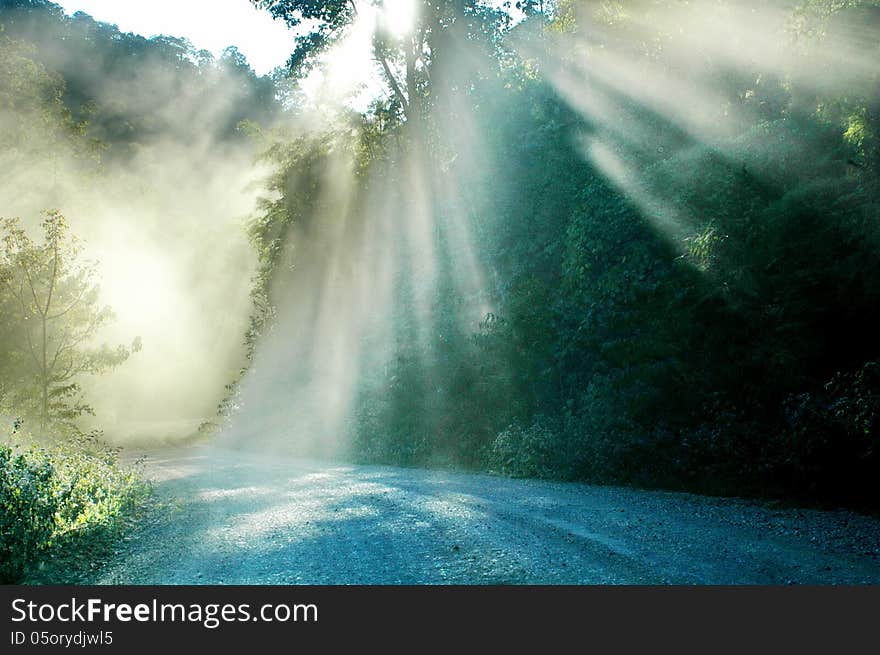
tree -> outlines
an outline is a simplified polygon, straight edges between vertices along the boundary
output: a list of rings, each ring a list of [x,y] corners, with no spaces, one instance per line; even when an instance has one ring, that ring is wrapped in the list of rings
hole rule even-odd
[[[6,340],[0,351],[5,357],[4,367],[15,371],[12,399],[19,411],[38,418],[42,433],[53,423],[65,422],[92,410],[82,399],[79,381],[84,374],[98,374],[119,365],[140,348],[140,339],[135,339],[131,347],[94,346],[94,342],[100,331],[114,317],[109,307],[99,305],[95,264],[77,260],[82,250],[76,240],[69,237],[65,217],[58,211],[46,211],[42,222],[43,242],[38,244],[29,237],[18,218],[4,219],[0,225],[2,240],[0,247],[0,305],[10,313],[3,316],[5,327],[0,333]]]
[[[274,85],[270,77],[258,77],[240,55],[213,58],[208,52],[195,49],[187,39],[163,35],[148,38],[125,32],[79,11],[68,17],[59,5],[41,0],[5,0],[0,3],[0,22],[5,28],[0,37],[0,162],[6,165],[3,182],[30,169],[7,161],[29,156],[28,167],[37,162],[49,170],[41,175],[47,186],[53,186],[53,159],[59,158],[59,179],[72,162],[77,170],[88,166],[106,173],[119,160],[143,155],[143,147],[172,141],[188,143],[208,138],[213,143],[240,143],[242,136],[235,126],[245,119],[267,125],[277,119],[280,106],[276,101]],[[52,196],[30,180],[26,184],[18,183],[16,192],[26,188],[28,196],[43,199],[33,207],[65,206],[63,185]]]
[[[4,170],[0,186],[10,185],[19,197],[58,198],[60,172],[69,161],[95,164],[99,158],[100,144],[86,137],[87,122],[74,120],[63,99],[66,89],[64,79],[50,71],[37,60],[36,48],[31,44],[7,36],[4,27],[0,24],[0,163]],[[27,182],[21,180],[26,171],[30,176]]]
[[[413,0],[413,25],[399,33],[387,26],[388,21],[380,18],[373,34],[373,56],[380,66],[395,103],[408,121],[416,120],[423,112],[423,104],[432,80],[430,69],[439,51],[444,49],[452,53],[465,46],[471,47],[475,41],[500,34],[500,27],[509,23],[509,14],[483,5],[475,0],[442,0],[438,1]],[[251,0],[257,7],[266,9],[276,18],[283,19],[292,29],[307,25],[312,29],[298,37],[296,47],[288,62],[294,76],[303,76],[316,64],[321,54],[343,37],[365,6],[380,7],[386,15],[399,10],[384,1],[363,0],[362,4],[353,0]],[[447,42],[451,33],[458,33],[460,37],[455,45]]]

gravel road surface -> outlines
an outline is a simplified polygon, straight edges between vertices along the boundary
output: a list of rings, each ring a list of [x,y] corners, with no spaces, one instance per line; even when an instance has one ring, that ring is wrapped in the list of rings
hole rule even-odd
[[[340,465],[207,448],[172,450],[147,457],[147,473],[166,508],[153,523],[137,531],[95,582],[113,584],[699,584],[880,583],[880,520],[848,512],[794,509],[763,502],[530,480],[512,480],[485,475],[370,466]]]

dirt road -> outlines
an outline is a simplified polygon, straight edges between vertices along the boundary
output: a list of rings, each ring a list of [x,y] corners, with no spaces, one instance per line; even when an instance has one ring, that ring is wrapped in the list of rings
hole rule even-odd
[[[431,583],[520,584],[698,584],[880,583],[880,520],[842,511],[828,512],[782,508],[767,503],[534,480],[512,480],[484,475],[380,467],[339,465],[205,448],[174,451],[148,457],[147,471],[160,497],[170,508],[157,523],[138,532],[95,582],[115,584],[417,584]]]

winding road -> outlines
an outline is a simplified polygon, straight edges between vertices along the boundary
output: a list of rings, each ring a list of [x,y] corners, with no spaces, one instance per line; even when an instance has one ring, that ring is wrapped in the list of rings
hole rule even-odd
[[[108,584],[698,584],[880,583],[880,520],[848,512],[793,509],[764,502],[531,480],[514,480],[478,474],[334,464],[202,447],[158,452],[147,457],[147,472],[165,509],[160,518],[137,532],[94,582]]]

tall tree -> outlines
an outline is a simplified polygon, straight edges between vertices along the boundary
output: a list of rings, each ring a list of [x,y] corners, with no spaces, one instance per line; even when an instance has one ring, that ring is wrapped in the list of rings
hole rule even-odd
[[[392,4],[385,0],[328,0],[251,0],[258,7],[266,9],[276,18],[283,19],[290,27],[299,28],[305,25],[310,30],[298,37],[296,47],[288,63],[294,76],[303,76],[318,62],[320,55],[345,35],[348,29],[366,8],[380,11],[373,37],[373,53],[395,102],[409,122],[417,118],[423,113],[424,100],[432,81],[431,68],[439,51],[447,47],[450,34],[457,31],[461,36],[459,46],[469,45],[467,37],[479,34],[490,38],[508,23],[509,16],[505,12],[492,9],[475,0],[411,0],[412,23],[403,29],[393,30],[388,19],[392,11],[403,11],[402,2]]]
[[[59,211],[47,211],[42,226],[44,237],[42,243],[33,242],[17,218],[3,219],[2,224],[2,241],[0,247],[0,294],[4,308],[13,313],[4,315],[8,342],[3,344],[7,357],[19,372],[20,387],[14,391],[16,407],[39,419],[42,432],[54,422],[69,420],[91,410],[81,397],[79,381],[84,374],[97,374],[119,365],[140,348],[140,340],[136,338],[130,349],[124,346],[93,345],[99,330],[114,318],[110,307],[100,307],[95,265],[79,261],[80,248],[76,240],[69,237],[65,218]]]

